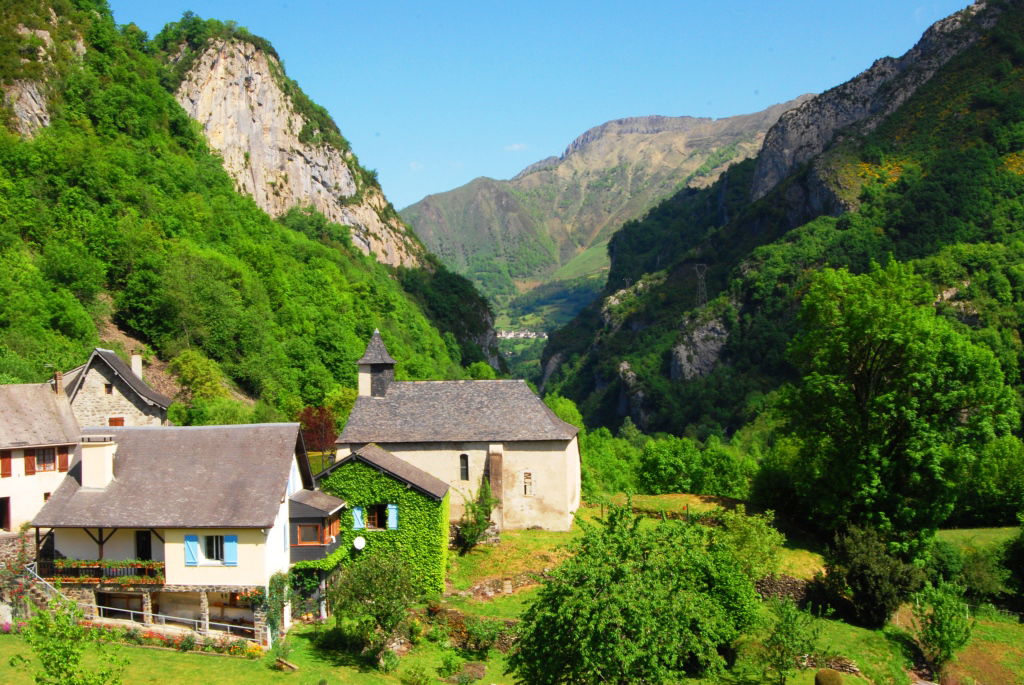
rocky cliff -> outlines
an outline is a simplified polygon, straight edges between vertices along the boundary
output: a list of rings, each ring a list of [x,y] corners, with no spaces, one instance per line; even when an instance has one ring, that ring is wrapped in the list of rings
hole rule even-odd
[[[996,23],[1000,9],[980,1],[932,25],[913,48],[898,58],[887,57],[879,59],[868,69],[852,79],[821,94],[782,115],[766,135],[757,162],[751,193],[751,200],[760,199],[798,167],[822,153],[846,132],[865,133],[870,131],[905,102],[947,62],[973,43]],[[829,202],[819,199],[818,204],[825,206]],[[821,182],[822,189],[830,184]]]
[[[239,189],[250,196],[268,213],[275,217],[296,206],[313,206],[330,220],[350,227],[353,243],[382,262],[394,266],[415,266],[421,263],[423,248],[394,212],[376,182],[360,169],[353,154],[325,142],[303,142],[301,134],[307,123],[281,85],[285,76],[277,59],[247,41],[215,39],[195,60],[175,93],[179,104],[202,126],[209,144],[222,156],[226,170],[233,176]]]

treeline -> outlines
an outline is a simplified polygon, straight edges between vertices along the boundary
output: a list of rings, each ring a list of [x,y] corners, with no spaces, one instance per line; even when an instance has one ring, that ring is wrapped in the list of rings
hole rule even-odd
[[[459,340],[445,339],[418,303],[405,292],[390,270],[352,247],[345,229],[308,210],[294,210],[275,222],[239,193],[200,133],[161,83],[165,71],[146,36],[131,25],[118,29],[105,5],[57,3],[60,37],[80,35],[88,48],[80,59],[60,42],[46,76],[52,122],[29,140],[0,129],[0,291],[0,378],[5,382],[41,381],[55,368],[73,368],[98,341],[97,323],[110,316],[167,360],[176,360],[194,389],[211,387],[211,378],[264,401],[263,417],[281,412],[292,417],[303,406],[318,405],[355,382],[355,364],[374,328],[380,328],[403,378],[461,378],[460,359],[467,364],[479,358]],[[464,283],[436,268],[414,292],[431,297],[443,288],[448,301],[461,298],[486,313],[486,304]],[[51,22],[34,3],[23,2],[6,19],[44,28]],[[205,399],[230,404],[226,390]],[[475,330],[472,315],[459,324],[471,335]]]

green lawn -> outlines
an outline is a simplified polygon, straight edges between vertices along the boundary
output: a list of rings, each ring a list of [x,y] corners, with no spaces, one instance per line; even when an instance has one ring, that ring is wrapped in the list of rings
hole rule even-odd
[[[938,539],[948,542],[963,552],[970,551],[978,551],[1002,544],[1016,536],[1019,531],[1019,527],[1001,527],[994,528],[952,529],[940,530],[937,534]]]
[[[438,645],[425,640],[402,659],[397,671],[392,674],[384,674],[345,654],[324,652],[314,649],[310,642],[311,632],[308,627],[293,630],[290,640],[294,646],[288,660],[299,666],[299,671],[287,673],[273,670],[262,660],[251,660],[194,653],[189,654],[126,646],[114,647],[129,661],[123,676],[124,683],[202,683],[206,685],[249,683],[289,683],[293,685],[371,685],[400,683],[400,676],[418,665],[440,682],[436,669],[441,662],[443,651]],[[31,654],[22,637],[3,634],[0,638],[0,683],[7,685],[31,685],[35,682],[29,672],[9,665],[9,659],[16,654]],[[492,649],[487,662],[486,683],[512,683],[511,679],[504,675],[505,656]],[[91,653],[87,655],[87,663],[93,663],[96,657]]]

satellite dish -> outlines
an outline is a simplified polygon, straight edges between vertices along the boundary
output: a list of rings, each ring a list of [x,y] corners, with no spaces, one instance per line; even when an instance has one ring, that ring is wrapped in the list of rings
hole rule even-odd
[[[364,537],[358,535],[353,541],[353,547],[357,550],[361,550],[365,547],[366,541]]]

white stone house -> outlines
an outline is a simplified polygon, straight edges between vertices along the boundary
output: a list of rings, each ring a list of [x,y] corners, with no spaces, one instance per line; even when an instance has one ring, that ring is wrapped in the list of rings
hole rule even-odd
[[[291,500],[306,501],[314,485],[297,423],[195,427],[146,427],[87,429],[65,480],[34,519],[41,576],[61,579],[64,588],[87,606],[96,606],[100,617],[129,619],[145,623],[180,623],[203,631],[212,628],[259,638],[263,630],[246,597],[256,589],[266,590],[273,574],[288,571],[294,545],[288,521]],[[337,512],[345,503],[318,492],[315,501],[322,509]],[[327,554],[330,547],[318,539],[319,551]],[[68,568],[70,560],[80,560],[76,568]]]
[[[156,391],[143,381],[143,364],[140,354],[132,354],[130,367],[114,351],[101,348],[95,348],[86,363],[64,373],[64,384],[73,411],[81,426],[158,426],[167,424],[167,409],[173,400]]]
[[[61,385],[39,384],[0,385],[0,530],[13,532],[36,515],[49,497],[58,489],[68,470],[70,458],[78,442],[79,428]]]
[[[560,531],[569,530],[580,503],[581,477],[577,428],[559,419],[522,380],[438,381],[394,381],[395,360],[388,354],[380,334],[376,330],[359,362],[359,394],[345,428],[337,440],[339,460],[370,442],[451,486],[451,520],[456,521],[464,514],[466,500],[475,497],[484,476],[488,477],[498,504],[491,519],[502,529],[538,528]]]

